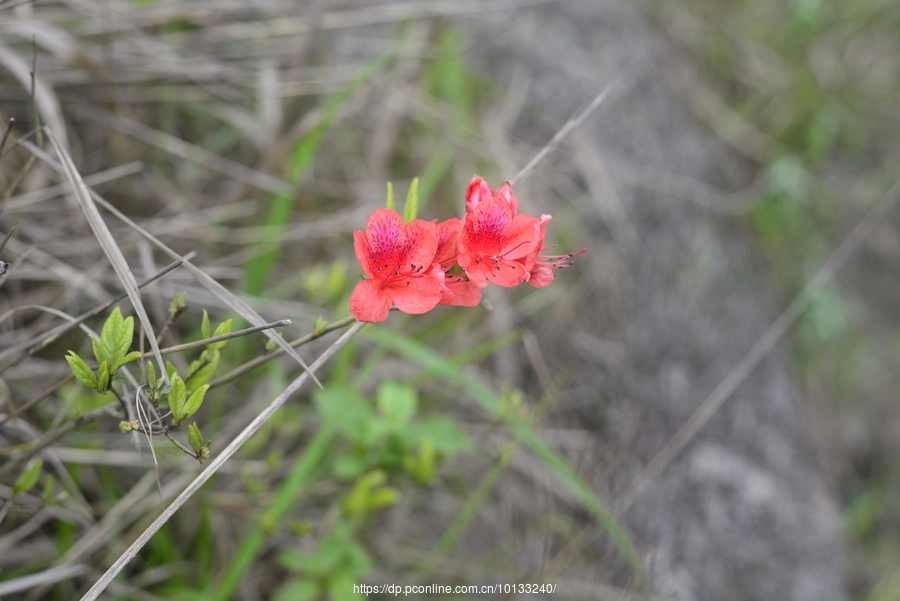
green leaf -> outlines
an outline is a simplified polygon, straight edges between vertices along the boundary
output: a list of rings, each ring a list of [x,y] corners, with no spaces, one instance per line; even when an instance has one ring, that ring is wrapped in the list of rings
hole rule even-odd
[[[219,336],[231,333],[233,321],[232,319],[228,319],[217,327],[213,335],[213,337]],[[210,351],[215,351],[225,346],[228,341],[221,341],[207,345],[207,349]]]
[[[434,473],[434,467],[436,456],[435,446],[430,439],[426,439],[420,447],[418,457],[408,456],[403,457],[403,468],[420,484],[424,484],[431,480]]]
[[[119,324],[115,340],[115,360],[113,364],[118,363],[121,365],[120,361],[127,355],[132,343],[134,334],[134,318],[131,315]]]
[[[384,487],[372,492],[369,497],[367,503],[367,509],[370,511],[374,511],[392,505],[398,501],[400,497],[400,493],[395,489],[388,487]]]
[[[170,304],[168,310],[169,314],[174,314],[178,313],[179,309],[183,305],[186,298],[186,291],[176,291]]]
[[[354,584],[358,584],[358,580],[348,575],[340,574],[330,580],[327,585],[329,597],[332,601],[363,601],[368,598],[360,593],[354,591]]]
[[[354,480],[364,473],[369,469],[369,465],[363,458],[352,455],[340,455],[334,462],[332,469],[334,475],[343,480],[347,481]]]
[[[344,571],[349,574],[358,578],[363,576],[372,569],[373,562],[362,546],[353,541],[349,541],[345,551],[344,567]]]
[[[147,361],[147,381],[151,388],[156,388],[156,382],[155,369],[153,365],[152,361]]]
[[[114,366],[112,371],[113,375],[117,372],[119,368],[130,363],[138,360],[142,357],[142,353],[138,351],[133,351],[118,359]],[[152,363],[148,361],[148,366],[152,365]]]
[[[14,493],[19,494],[29,491],[37,482],[39,478],[42,466],[42,460],[39,458],[33,460],[23,473],[18,478],[15,482],[13,487]]]
[[[98,357],[98,362],[106,360],[109,365],[113,364],[117,355],[117,343],[124,320],[118,306],[112,312],[105,322],[101,331],[100,343],[106,355],[104,360]]]
[[[173,376],[178,373],[177,369],[170,361],[165,361],[165,365],[168,378],[169,382],[171,383]]]
[[[409,385],[393,381],[384,381],[379,387],[377,395],[377,405],[380,413],[391,426],[398,430],[406,426],[411,420],[415,413],[417,406],[417,394],[415,389]]]
[[[184,382],[179,374],[175,372],[170,379],[172,390],[169,395],[168,399],[169,405],[173,415],[173,425],[178,425],[183,421],[186,398],[186,388]]]
[[[333,424],[350,440],[360,442],[365,438],[368,425],[373,421],[374,417],[371,407],[355,390],[339,386],[330,386],[314,392],[314,401],[323,420]]]
[[[320,315],[317,319],[313,329],[313,334],[318,335],[322,334],[327,326],[328,322]]]
[[[188,435],[188,440],[191,447],[199,453],[203,448],[204,442],[199,428],[196,423],[189,424]]]
[[[335,570],[342,562],[345,554],[346,542],[334,536],[330,536],[322,541],[317,549],[307,560],[301,568],[304,572],[319,575],[325,575]]]
[[[101,343],[95,337],[91,336],[92,348],[96,359],[98,363],[104,361],[110,362],[112,357],[109,357],[105,349]]]
[[[110,379],[110,375],[107,363],[106,361],[102,361],[98,369],[97,380],[97,388],[98,392],[103,392],[107,390],[109,383]]]
[[[54,478],[52,474],[48,474],[46,479],[42,497],[43,501],[47,506],[53,504],[54,498]]]
[[[209,384],[205,384],[195,390],[187,400],[183,409],[183,413],[181,420],[187,419],[195,413],[199,409],[203,402],[206,393],[209,388]]]
[[[395,211],[396,207],[394,194],[393,187],[391,182],[387,182],[387,193],[386,208],[390,210]]]
[[[274,601],[311,601],[319,597],[320,589],[319,585],[313,580],[301,579],[295,579],[290,581],[276,592],[274,597]]]
[[[417,447],[430,440],[436,452],[446,457],[472,449],[471,442],[453,420],[442,416],[430,416],[414,422],[398,433],[400,437],[408,447]]]
[[[98,390],[98,382],[94,373],[77,354],[70,350],[70,354],[65,357],[76,379],[84,385],[94,390]]]
[[[189,394],[206,384],[211,380],[219,364],[221,356],[219,351],[216,350],[209,354],[205,351],[200,360],[192,363],[188,373],[192,373],[189,379],[186,383],[186,389]],[[203,355],[206,356],[205,361]]]
[[[418,178],[414,178],[411,183],[408,193],[405,206],[404,215],[404,219],[407,224],[416,218],[418,209]]]
[[[201,334],[203,339],[209,338],[210,325],[209,318],[207,311],[204,308],[203,312],[203,316],[201,326]]]

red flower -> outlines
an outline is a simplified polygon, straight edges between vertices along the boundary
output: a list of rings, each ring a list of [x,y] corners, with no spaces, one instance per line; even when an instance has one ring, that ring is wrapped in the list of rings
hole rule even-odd
[[[485,196],[490,187],[477,177],[472,180],[467,191],[467,213],[463,219],[458,240],[458,261],[474,285],[479,288],[485,288],[488,280],[502,287],[511,287],[529,279],[531,271],[543,241],[541,222],[535,217],[518,214],[518,202],[507,182],[489,198]]]
[[[387,318],[392,304],[405,313],[420,314],[432,310],[441,299],[444,277],[439,265],[434,263],[438,242],[435,223],[418,220],[405,224],[401,216],[394,211],[387,209],[376,209],[367,222],[365,232],[359,231],[354,232],[354,248],[362,269],[368,277],[357,285],[350,298],[350,311],[358,321],[377,323]]]
[[[434,261],[444,273],[444,288],[439,304],[470,307],[477,306],[481,301],[481,291],[471,283],[465,273],[449,273],[458,263],[458,239],[461,223],[456,217],[437,224],[438,246]]]

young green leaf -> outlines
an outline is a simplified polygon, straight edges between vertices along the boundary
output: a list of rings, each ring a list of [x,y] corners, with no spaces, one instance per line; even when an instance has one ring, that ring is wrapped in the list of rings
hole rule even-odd
[[[133,351],[124,356],[119,358],[114,365],[112,372],[113,375],[123,366],[140,359],[143,355],[138,351]],[[148,362],[148,366],[152,365],[152,363]]]
[[[98,363],[104,361],[110,362],[112,359],[107,353],[101,342],[96,339],[95,337],[91,336],[92,348],[96,359]]]
[[[407,197],[404,212],[404,220],[408,223],[415,219],[416,219],[418,208],[418,178],[414,178],[411,183]]]
[[[108,388],[109,383],[110,379],[110,374],[107,363],[106,361],[103,361],[98,368],[97,379],[97,392],[105,392]]]
[[[204,442],[200,431],[196,423],[189,424],[188,433],[188,441],[192,448],[199,453],[203,450]]]
[[[188,373],[192,374],[186,383],[186,389],[189,394],[206,384],[211,380],[219,364],[221,356],[219,350],[209,353],[205,351],[199,360],[191,363]]]
[[[53,475],[48,475],[46,479],[42,497],[43,501],[46,505],[50,505],[54,504],[54,479]]]
[[[430,439],[426,439],[422,444],[419,450],[418,456],[407,455],[403,459],[403,464],[404,470],[412,476],[417,483],[422,484],[426,484],[432,477],[434,473],[434,466],[436,458],[436,453],[434,444]]]
[[[193,415],[201,406],[206,393],[209,388],[209,384],[205,384],[196,390],[190,396],[186,402],[183,409],[183,414],[180,421],[182,421]]]
[[[170,378],[172,389],[169,395],[168,402],[173,415],[173,420],[172,424],[177,426],[184,418],[184,410],[187,397],[185,384],[180,375],[176,371]]]
[[[186,298],[186,291],[176,291],[170,304],[168,310],[169,314],[174,314],[178,313]]]
[[[328,323],[320,314],[314,326],[313,333],[315,335],[320,335],[325,329]]]
[[[367,510],[373,511],[395,504],[400,497],[400,493],[396,489],[389,487],[382,487],[372,492],[367,501]]]
[[[377,404],[379,411],[386,421],[397,430],[401,429],[408,425],[415,413],[417,405],[417,395],[415,389],[407,384],[391,381],[384,381],[379,387],[377,394]]]
[[[19,494],[29,491],[37,482],[39,478],[42,466],[42,460],[38,458],[34,460],[18,478],[15,482],[13,487],[14,493]]]
[[[168,378],[169,382],[171,383],[173,376],[178,373],[176,367],[170,362],[165,360],[165,365]]]
[[[109,366],[114,363],[116,357],[117,345],[124,321],[119,307],[116,307],[112,312],[105,322],[102,328],[100,342],[103,349],[106,355],[104,359],[98,358],[98,362],[105,360]]]
[[[77,354],[70,350],[70,354],[65,357],[76,379],[89,388],[96,390],[98,389],[98,382],[94,373]]]
[[[395,200],[392,183],[388,181],[387,186],[387,193],[386,208],[390,210],[396,210]]]
[[[232,319],[228,319],[217,327],[213,335],[213,337],[219,336],[231,333],[233,321]],[[225,346],[228,341],[221,341],[207,345],[207,349],[211,351],[215,351]]]
[[[114,346],[115,360],[111,363],[114,365],[118,363],[121,365],[120,360],[126,356],[133,340],[134,330],[134,318],[131,315],[119,324],[114,341],[115,347]]]
[[[151,388],[156,388],[156,382],[155,369],[153,365],[152,361],[147,361],[147,381]]]
[[[204,339],[209,338],[210,323],[208,313],[204,308],[203,312],[203,316],[201,326],[201,334]]]

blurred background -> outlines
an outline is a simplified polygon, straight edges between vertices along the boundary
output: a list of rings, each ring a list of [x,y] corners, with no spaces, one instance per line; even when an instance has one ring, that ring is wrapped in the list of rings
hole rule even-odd
[[[0,156],[0,234],[16,228],[0,255],[10,266],[0,288],[0,595],[5,599],[78,599],[201,469],[168,441],[154,441],[156,468],[146,439],[120,433],[116,416],[85,417],[114,400],[68,380],[67,349],[90,358],[90,339],[77,329],[31,354],[22,350],[53,328],[123,292],[65,179],[17,140],[27,140],[56,157],[40,123],[54,132],[88,185],[128,217],[246,301],[267,320],[292,319],[283,334],[289,341],[343,319],[360,273],[351,236],[384,201],[387,181],[401,199],[418,176],[420,219],[462,216],[465,186],[476,172],[496,187],[523,168],[567,122],[607,89],[603,102],[514,189],[524,213],[553,215],[547,238],[561,253],[589,249],[547,289],[487,289],[481,308],[440,307],[421,317],[394,313],[380,326],[368,326],[318,373],[326,388],[301,390],[155,535],[104,594],[115,599],[358,599],[353,584],[444,585],[537,584],[540,589],[442,597],[697,600],[900,600],[900,494],[897,309],[900,209],[892,210],[900,151],[900,6],[892,2],[655,0],[341,1],[0,0],[0,118],[16,122]],[[282,357],[215,384],[196,418],[214,456],[300,372],[296,363]],[[204,308],[214,325],[238,316],[185,269],[176,269],[143,289],[143,301],[165,347],[200,339]],[[138,282],[172,260],[111,213],[101,212]],[[268,352],[261,334],[230,341],[222,350],[217,378]],[[330,333],[299,350],[310,363],[338,336]],[[198,349],[169,357],[180,371],[199,357]],[[36,441],[47,442],[41,466],[28,470]],[[99,332],[106,314],[85,322]]]

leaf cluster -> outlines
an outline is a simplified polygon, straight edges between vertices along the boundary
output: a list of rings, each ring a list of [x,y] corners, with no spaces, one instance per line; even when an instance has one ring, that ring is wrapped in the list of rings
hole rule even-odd
[[[134,328],[134,317],[123,318],[120,310],[117,306],[107,319],[102,328],[100,340],[91,337],[93,352],[98,364],[97,373],[93,371],[78,354],[70,350],[66,358],[77,380],[88,387],[102,393],[108,390],[111,382],[121,367],[141,358],[141,353],[137,351],[129,352],[133,340]]]

